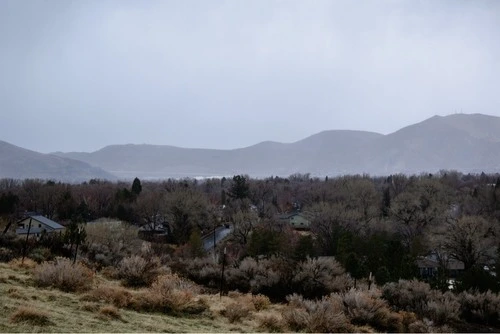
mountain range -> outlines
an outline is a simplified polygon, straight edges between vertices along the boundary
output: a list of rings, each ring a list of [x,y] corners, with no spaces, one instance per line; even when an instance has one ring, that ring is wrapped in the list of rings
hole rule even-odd
[[[42,154],[17,147],[0,141],[0,177],[28,178],[35,177],[78,181],[85,178],[120,179],[130,179],[136,177],[147,179],[190,177],[231,176],[237,174],[247,174],[253,177],[265,177],[273,175],[286,176],[296,173],[309,173],[314,176],[353,174],[387,175],[397,173],[416,174],[424,172],[435,172],[444,169],[466,172],[500,172],[500,117],[477,114],[456,114],[447,116],[436,116],[386,135],[364,131],[334,130],[324,131],[293,143],[283,143],[267,141],[248,147],[229,150],[183,148],[163,145],[110,145],[92,153],[77,152]]]
[[[18,147],[4,141],[0,141],[0,178],[7,178],[20,179],[33,178],[57,180],[69,182],[74,182],[87,181],[93,178],[113,180],[118,178],[100,168],[92,166],[85,162],[50,154],[44,154]]]

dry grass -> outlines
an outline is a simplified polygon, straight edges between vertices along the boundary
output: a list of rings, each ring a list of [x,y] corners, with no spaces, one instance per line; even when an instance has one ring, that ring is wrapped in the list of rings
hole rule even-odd
[[[216,295],[200,295],[197,286],[188,281],[167,276],[156,287],[172,291],[185,291],[169,295],[172,305],[181,305],[182,312],[176,314],[142,309],[138,312],[133,308],[141,305],[137,301],[152,291],[149,287],[137,290],[121,287],[119,281],[108,279],[97,273],[95,280],[98,286],[83,295],[65,292],[55,289],[42,289],[34,285],[32,272],[15,265],[0,263],[0,271],[7,282],[0,284],[0,332],[208,332],[242,332],[275,331],[271,319],[280,319],[282,305],[272,304],[260,311],[256,311],[250,295],[239,295],[239,299]],[[49,322],[42,326],[25,321],[14,322],[9,319],[20,307],[24,307],[27,302],[17,298],[16,294],[28,297],[31,308],[49,315]],[[251,310],[249,316],[232,325],[226,317],[220,315],[220,311],[233,302],[240,302],[244,299]],[[206,310],[199,314],[200,309]],[[144,298],[143,302],[151,299]],[[36,300],[32,299],[36,295]]]
[[[10,317],[10,322],[15,324],[20,323],[26,323],[30,325],[37,326],[46,326],[51,324],[48,314],[44,312],[34,308],[33,307],[21,306],[12,313]]]
[[[24,294],[20,293],[18,289],[13,287],[7,290],[7,294],[10,295],[8,296],[14,299],[24,300],[28,300],[28,299]]]
[[[256,332],[257,324],[250,323],[240,324],[237,328],[231,324],[223,317],[214,317],[209,314],[185,317],[175,316],[159,313],[137,312],[129,308],[123,308],[113,305],[119,312],[121,319],[100,316],[100,311],[104,306],[109,306],[109,302],[96,298],[97,301],[82,301],[83,296],[72,293],[68,293],[53,289],[49,290],[36,287],[31,279],[31,274],[16,266],[0,263],[0,272],[5,276],[14,276],[16,280],[9,279],[6,284],[0,284],[0,332],[120,332],[211,332],[215,333],[224,332]],[[30,301],[32,308],[45,312],[50,316],[50,322],[42,327],[28,322],[11,322],[10,317],[18,308],[24,306],[26,302],[12,297],[6,292],[11,288],[26,296],[38,296],[37,300]],[[105,299],[113,298],[117,301],[121,300],[117,296],[119,292],[127,291],[133,296],[142,293],[146,290],[132,290],[119,287],[119,282],[108,280],[98,274],[98,280],[102,286],[109,290]],[[204,297],[194,296],[195,300],[210,300],[211,296]],[[92,290],[84,296],[91,294]]]
[[[17,259],[14,259],[9,262],[9,266],[14,268],[23,269],[31,269],[35,268],[38,264],[34,261],[32,259],[26,258],[23,260],[19,258],[15,258]]]

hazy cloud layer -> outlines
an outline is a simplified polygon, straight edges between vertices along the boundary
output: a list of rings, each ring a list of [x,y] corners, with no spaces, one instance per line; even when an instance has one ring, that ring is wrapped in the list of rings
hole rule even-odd
[[[272,1],[268,0],[186,1],[36,1],[2,0],[0,4],[0,140],[39,151],[92,151],[110,144],[137,143],[165,144],[188,147],[232,148],[250,145],[263,140],[290,142],[326,129],[359,129],[387,133],[436,114],[444,115],[458,112],[500,115],[500,1],[332,1]]]

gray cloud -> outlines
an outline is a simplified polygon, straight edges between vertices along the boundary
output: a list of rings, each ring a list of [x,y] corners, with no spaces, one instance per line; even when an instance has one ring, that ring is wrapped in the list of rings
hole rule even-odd
[[[2,0],[0,4],[0,84],[1,140],[44,152],[77,150],[92,151],[113,143],[141,143],[166,144],[190,147],[234,148],[253,144],[263,140],[294,141],[325,129],[360,129],[387,133],[436,114],[446,115],[454,112],[483,113],[500,116],[498,87],[500,82],[500,2],[493,1],[263,1],[39,1]]]

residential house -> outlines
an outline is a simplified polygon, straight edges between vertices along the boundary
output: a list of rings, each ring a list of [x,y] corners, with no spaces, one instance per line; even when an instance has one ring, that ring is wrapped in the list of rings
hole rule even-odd
[[[138,236],[144,240],[160,242],[164,242],[168,236],[168,230],[167,223],[150,223],[141,226],[138,231]]]
[[[464,263],[460,261],[452,259],[448,259],[441,264],[436,255],[437,254],[430,254],[429,256],[419,257],[416,262],[419,269],[420,276],[423,278],[428,278],[433,277],[437,275],[439,270],[442,270],[444,265],[447,272],[448,278],[456,278],[464,269]]]
[[[60,232],[64,230],[64,226],[52,220],[40,215],[29,215],[17,222],[16,235],[24,235],[29,234],[38,237],[44,232],[49,233]]]
[[[301,213],[296,211],[290,213],[279,215],[278,219],[288,222],[292,228],[299,230],[309,230],[310,228],[310,220]]]

